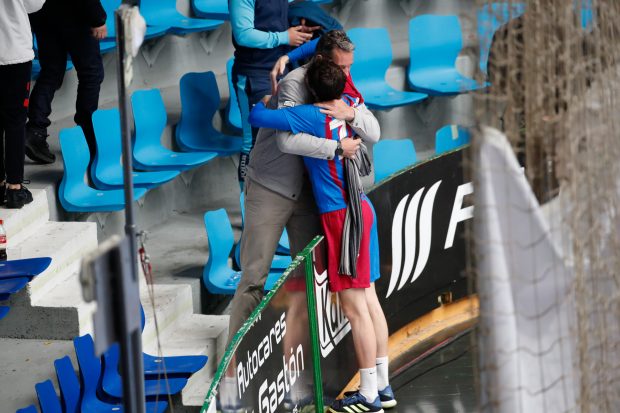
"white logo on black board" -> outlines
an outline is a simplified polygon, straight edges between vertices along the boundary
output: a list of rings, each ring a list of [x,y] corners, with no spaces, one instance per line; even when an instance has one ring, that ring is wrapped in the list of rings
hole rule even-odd
[[[323,273],[318,274],[314,268],[315,281],[314,285],[317,304],[317,313],[321,354],[323,358],[327,357],[336,346],[351,330],[351,326],[340,305],[338,294],[332,294],[328,288],[328,278],[326,269]]]
[[[401,199],[396,208],[392,224],[392,269],[386,298],[396,291],[401,290],[408,282],[413,283],[422,273],[427,265],[431,249],[432,233],[432,218],[435,198],[442,181],[437,182],[424,194],[425,188],[420,188],[413,196],[407,195]],[[455,198],[445,243],[444,250],[452,247],[458,223],[473,217],[473,206],[462,208],[464,196],[473,193],[473,186],[471,182],[459,186]]]

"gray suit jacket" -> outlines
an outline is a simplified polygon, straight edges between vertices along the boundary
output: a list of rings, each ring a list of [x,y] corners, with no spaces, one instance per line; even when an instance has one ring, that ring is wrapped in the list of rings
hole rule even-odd
[[[304,175],[305,171],[303,161],[299,155],[325,159],[333,159],[337,144],[336,141],[316,137],[305,133],[293,134],[288,131],[279,131],[272,129],[260,128],[255,145],[251,152],[250,161],[248,169],[248,177],[282,196],[295,200],[299,197],[304,181]],[[292,71],[279,83],[277,95],[272,98],[270,106],[274,107],[277,98],[278,108],[308,103],[311,99],[304,81],[306,70],[305,66]],[[355,110],[355,119],[348,123],[352,128],[365,142],[378,142],[380,135],[380,129],[378,121],[365,105],[361,104]]]

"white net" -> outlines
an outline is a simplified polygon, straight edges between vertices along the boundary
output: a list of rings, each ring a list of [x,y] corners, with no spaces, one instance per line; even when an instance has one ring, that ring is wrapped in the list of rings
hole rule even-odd
[[[480,131],[472,142],[474,156],[467,165],[476,183],[476,217],[470,239],[473,253],[470,262],[480,300],[479,359],[481,407],[483,411],[529,412],[548,411],[620,412],[620,191],[620,7],[616,0],[528,0],[523,3],[479,1],[478,23],[491,39],[488,67],[489,88],[477,95],[476,116]],[[481,127],[485,124],[496,128],[503,133]],[[524,166],[525,180],[519,167]]]

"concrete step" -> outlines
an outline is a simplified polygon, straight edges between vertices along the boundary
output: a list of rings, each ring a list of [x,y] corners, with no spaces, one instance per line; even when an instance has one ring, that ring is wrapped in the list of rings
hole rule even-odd
[[[46,191],[42,189],[31,190],[33,197],[33,202],[20,209],[12,209],[0,208],[0,218],[4,223],[3,225],[7,233],[8,247],[9,259],[21,258],[18,250],[12,248],[21,243],[32,235],[38,232],[38,229],[48,221],[49,217],[49,209]]]
[[[37,232],[15,246],[21,253],[22,258],[48,256],[52,258],[52,262],[46,271],[36,277],[20,293],[10,296],[9,305],[13,309],[0,325],[0,336],[16,338],[69,340],[82,332],[92,331],[89,313],[93,310],[81,300],[81,287],[78,281],[79,267],[81,256],[97,247],[96,226],[92,223],[58,222],[46,222],[38,228]]]

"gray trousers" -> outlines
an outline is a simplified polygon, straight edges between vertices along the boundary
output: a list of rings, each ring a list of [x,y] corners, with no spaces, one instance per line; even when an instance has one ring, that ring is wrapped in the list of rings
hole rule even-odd
[[[310,183],[306,182],[298,200],[294,201],[268,189],[247,177],[245,184],[245,215],[240,254],[242,273],[241,279],[231,303],[231,313],[229,323],[228,344],[264,296],[264,287],[271,263],[284,227],[288,230],[291,254],[293,258],[308,245],[314,237],[322,232],[317,208],[311,189]]]

